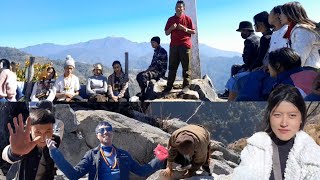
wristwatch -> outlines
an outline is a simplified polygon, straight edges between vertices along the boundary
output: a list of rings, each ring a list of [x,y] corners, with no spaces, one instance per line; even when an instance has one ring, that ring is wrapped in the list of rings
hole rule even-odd
[[[185,31],[186,33],[188,30],[188,28],[186,28]]]

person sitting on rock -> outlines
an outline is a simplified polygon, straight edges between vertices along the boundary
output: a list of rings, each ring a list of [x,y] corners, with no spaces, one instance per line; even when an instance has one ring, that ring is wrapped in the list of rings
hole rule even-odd
[[[199,170],[201,166],[206,171],[211,175],[209,167],[210,159],[210,134],[207,129],[198,125],[188,125],[173,132],[171,137],[170,137],[168,146],[169,152],[169,156],[167,162],[167,168],[161,172],[162,176],[167,177],[172,176],[173,168],[173,162],[179,164],[181,169],[187,170],[183,178],[193,177],[198,169]]]
[[[41,100],[44,100],[53,101],[55,97],[55,92],[53,88],[55,81],[56,74],[53,66],[48,66],[42,74],[42,80],[34,84],[31,96],[31,101],[33,102],[37,102]]]
[[[101,63],[97,63],[92,66],[94,66],[93,73],[94,75],[88,78],[87,82],[86,91],[86,92],[89,97],[89,101],[92,102],[106,102],[108,101],[107,92],[108,90],[107,79],[104,75],[103,77],[103,67]]]
[[[167,69],[168,58],[166,50],[160,46],[160,38],[156,36],[151,39],[151,46],[154,48],[154,52],[151,64],[150,65],[147,70],[141,72],[137,75],[136,79],[139,84],[141,91],[140,97],[143,99],[146,99],[145,95],[147,86],[147,82],[153,79],[159,80],[162,77],[164,77]]]
[[[55,165],[49,154],[49,150],[46,145],[46,139],[49,138],[59,146],[60,142],[60,137],[53,135],[53,125],[55,122],[55,118],[53,114],[48,110],[44,109],[36,109],[30,111],[30,115],[26,121],[26,126],[24,126],[23,119],[21,113],[18,118],[13,118],[14,130],[13,130],[9,122],[8,127],[10,135],[10,145],[6,146],[2,152],[2,159],[6,161],[12,165],[7,175],[7,179],[17,179],[21,180],[34,179],[40,179],[53,180],[56,174],[56,170]]]
[[[83,101],[83,97],[79,96],[80,85],[79,78],[73,74],[72,74],[75,68],[75,62],[73,58],[69,55],[67,55],[64,67],[64,74],[60,76],[57,80],[55,84],[56,98],[57,101],[64,101],[68,102],[73,101]]]
[[[122,69],[121,63],[118,61],[114,61],[112,64],[114,71],[114,73],[109,76],[108,79],[108,90],[109,102],[126,102],[128,101],[130,97],[128,89],[128,83],[129,79],[126,76]]]
[[[101,121],[97,126],[95,130],[98,139],[100,143],[97,147],[88,151],[78,164],[74,167],[68,162],[65,159],[59,150],[54,146],[55,142],[50,139],[47,139],[47,145],[50,150],[50,155],[54,160],[60,170],[71,180],[80,178],[89,173],[88,180],[101,179],[109,179],[116,180],[129,179],[130,172],[143,177],[150,175],[161,168],[163,166],[164,162],[168,155],[168,152],[164,146],[158,145],[155,151],[156,157],[147,164],[143,165],[139,165],[132,157],[128,152],[123,150],[116,147],[112,144],[113,136],[113,130],[112,125],[105,121]]]

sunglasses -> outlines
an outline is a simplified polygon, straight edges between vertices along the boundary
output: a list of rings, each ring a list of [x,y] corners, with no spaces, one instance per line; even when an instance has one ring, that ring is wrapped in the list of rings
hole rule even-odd
[[[112,127],[108,126],[110,127],[99,128],[96,132],[96,134],[100,134],[98,133],[103,134],[106,132],[112,132]]]

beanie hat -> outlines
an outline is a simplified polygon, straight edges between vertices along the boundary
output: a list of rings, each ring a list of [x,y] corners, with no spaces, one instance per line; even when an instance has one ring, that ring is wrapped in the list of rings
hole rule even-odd
[[[73,66],[75,69],[75,62],[73,58],[72,59],[71,55],[67,55],[66,58],[65,64],[64,67],[69,66]]]
[[[154,37],[150,40],[156,42],[159,44],[160,44],[160,38],[157,36]]]

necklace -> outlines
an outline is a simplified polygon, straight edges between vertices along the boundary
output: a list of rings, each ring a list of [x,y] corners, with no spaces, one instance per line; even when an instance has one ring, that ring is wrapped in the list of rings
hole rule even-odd
[[[113,150],[115,152],[115,150],[113,146],[112,149],[111,153],[107,156],[106,157],[101,147],[100,150],[100,152],[104,160],[110,169],[114,169],[117,165],[117,162],[116,155],[115,153],[114,159],[114,164],[112,167],[111,165],[106,158],[107,157],[111,157],[113,153]]]

